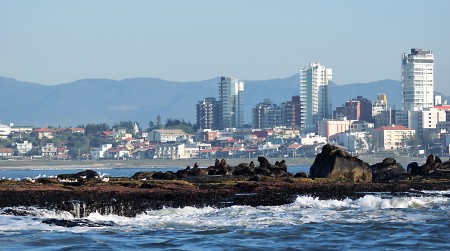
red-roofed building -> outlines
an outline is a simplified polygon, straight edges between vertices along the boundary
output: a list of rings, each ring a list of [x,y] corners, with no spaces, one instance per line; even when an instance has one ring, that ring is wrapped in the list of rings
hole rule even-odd
[[[203,159],[207,159],[214,158],[216,156],[217,150],[218,152],[220,148],[218,147],[213,147],[210,149],[204,149],[199,151],[198,153],[198,157]]]
[[[54,136],[55,130],[48,128],[40,128],[33,130],[31,133],[40,139],[45,138],[52,139]]]
[[[107,137],[108,137],[112,136],[114,132],[112,131],[103,131],[102,134],[102,136]]]
[[[294,158],[295,157],[298,155],[298,150],[302,145],[303,144],[294,143],[290,145],[287,148],[287,155]]]
[[[407,128],[407,127],[399,125],[393,125],[389,126],[383,126],[372,131],[375,144],[374,147],[378,150],[394,150],[404,146],[405,139],[415,135],[415,130]]]
[[[235,157],[236,158],[240,157],[245,154],[245,148],[243,147],[226,147],[222,149],[221,150],[221,151],[216,154],[220,155],[220,158],[231,158]]]
[[[199,132],[197,135],[198,140],[201,142],[210,142],[216,140],[218,136],[218,131],[202,131],[204,132]]]
[[[433,107],[441,111],[450,111],[450,105],[440,105],[439,106],[435,106]]]
[[[85,133],[85,129],[83,128],[66,128],[65,131],[68,131],[72,133],[78,133],[83,134]]]

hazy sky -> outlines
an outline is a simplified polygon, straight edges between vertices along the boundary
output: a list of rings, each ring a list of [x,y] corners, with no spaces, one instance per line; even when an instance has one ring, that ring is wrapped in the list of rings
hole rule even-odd
[[[0,76],[11,77],[19,80],[48,84],[65,83],[84,78],[103,78],[120,79],[138,77],[154,77],[179,81],[202,80],[225,75],[251,80],[287,77],[297,73],[312,60],[333,68],[334,82],[340,84],[364,82],[386,79],[400,79],[401,69],[401,54],[413,48],[432,50],[435,57],[435,77],[436,89],[450,95],[450,0],[419,1],[405,0],[341,1],[265,1],[259,0],[193,1],[104,0],[42,1],[0,0]]]

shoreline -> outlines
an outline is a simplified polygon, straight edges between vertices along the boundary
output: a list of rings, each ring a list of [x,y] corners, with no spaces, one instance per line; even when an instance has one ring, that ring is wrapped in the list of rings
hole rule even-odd
[[[125,168],[168,167],[177,167],[184,168],[188,166],[193,166],[196,162],[202,168],[214,165],[215,159],[147,159],[143,160],[101,160],[97,161],[93,160],[13,160],[15,161],[6,160],[0,161],[0,170],[25,170],[48,169],[78,169]],[[288,166],[298,166],[307,165],[311,166],[315,159],[316,158],[310,157],[308,158],[272,158],[268,160],[272,163],[285,159]],[[409,157],[401,156],[396,156],[394,159],[399,163],[406,165],[412,162],[425,163],[426,158]],[[229,165],[237,165],[241,163],[248,163],[252,161],[256,164],[258,163],[257,158],[239,158],[235,159],[231,158],[226,160]],[[368,155],[360,156],[360,158],[365,162],[371,165],[381,162],[385,157]]]

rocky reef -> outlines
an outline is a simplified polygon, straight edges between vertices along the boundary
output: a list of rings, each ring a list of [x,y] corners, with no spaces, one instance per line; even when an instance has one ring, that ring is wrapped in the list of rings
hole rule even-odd
[[[309,195],[325,199],[332,198],[340,199],[361,197],[367,193],[380,192],[394,193],[429,190],[450,190],[450,161],[444,162],[431,154],[422,166],[415,162],[409,164],[406,171],[394,158],[386,158],[382,162],[371,165],[335,146],[325,145],[311,167],[309,176],[305,173],[291,174],[285,160],[277,161],[272,165],[265,157],[258,157],[256,166],[253,161],[233,166],[228,165],[225,159],[216,160],[212,166],[201,168],[196,164],[175,172],[137,172],[131,178],[117,177],[100,177],[95,171],[89,170],[74,174],[62,174],[54,178],[41,178],[34,180],[13,181],[9,180],[0,180],[0,207],[28,207],[32,206],[71,212],[76,218],[81,218],[93,212],[131,216],[150,210],[166,207],[182,207],[187,206],[202,207],[206,206],[223,207],[234,205],[267,206],[292,203],[300,195]],[[17,210],[10,209],[16,213],[21,213]]]

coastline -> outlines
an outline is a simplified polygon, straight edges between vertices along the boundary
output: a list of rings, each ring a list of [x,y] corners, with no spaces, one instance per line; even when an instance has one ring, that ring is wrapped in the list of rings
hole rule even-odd
[[[0,161],[0,170],[24,170],[47,169],[80,169],[113,168],[136,168],[159,167],[177,167],[184,168],[188,166],[192,166],[196,163],[202,168],[214,165],[215,159],[146,159],[144,160],[101,160],[97,161],[93,160],[13,160],[15,161],[7,160]],[[309,157],[307,158],[271,158],[268,160],[272,163],[285,159],[288,166],[310,166],[314,161],[315,157]],[[426,158],[422,158],[402,156],[396,156],[395,158],[399,164],[400,163],[406,167],[407,164],[412,162],[425,163]],[[364,155],[359,157],[370,165],[382,162],[385,156],[380,156]],[[225,160],[231,165],[237,165],[241,163],[248,163],[252,161],[258,163],[257,158],[230,158]]]

